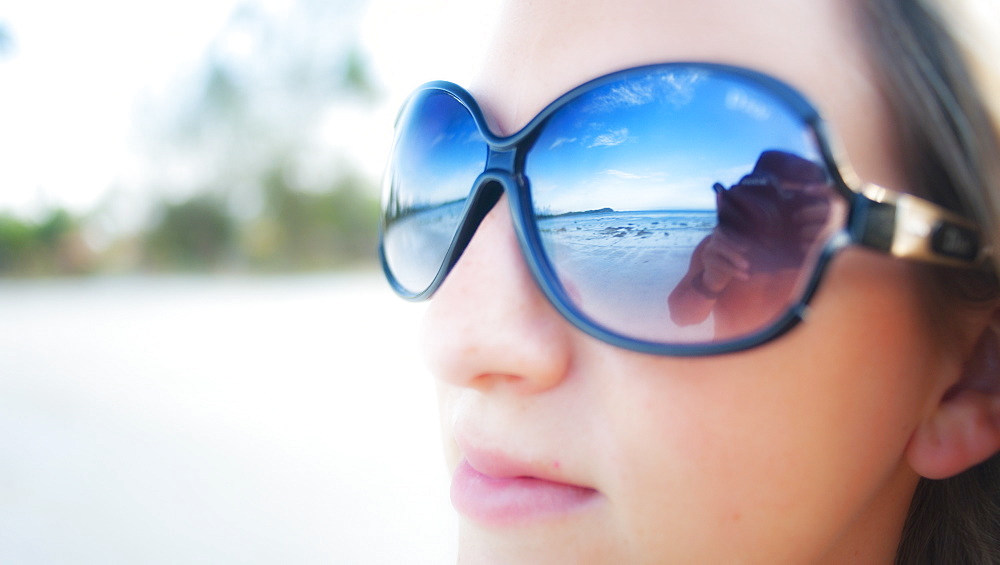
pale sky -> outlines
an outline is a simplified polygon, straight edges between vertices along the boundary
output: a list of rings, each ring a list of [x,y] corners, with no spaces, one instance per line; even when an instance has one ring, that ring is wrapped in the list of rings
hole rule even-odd
[[[13,51],[0,58],[0,208],[27,212],[51,202],[84,211],[95,204],[128,171],[136,133],[132,122],[138,98],[164,95],[195,67],[208,42],[216,35],[240,0],[87,0],[12,0],[0,5],[0,23],[12,34]],[[475,49],[468,47],[484,37],[493,0],[371,0],[359,27],[362,47],[369,52],[376,76],[387,89],[384,107],[365,115],[344,115],[339,118],[365,138],[351,142],[366,170],[378,169],[387,144],[395,108],[411,88],[427,80],[445,78],[462,82],[471,74]],[[293,0],[257,0],[264,5],[283,5]]]

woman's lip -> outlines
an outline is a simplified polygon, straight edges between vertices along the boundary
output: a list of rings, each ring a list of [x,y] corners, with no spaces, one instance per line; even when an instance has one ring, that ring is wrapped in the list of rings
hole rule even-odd
[[[491,459],[480,463],[488,469],[485,474],[473,466],[467,459],[462,459],[453,475],[451,489],[452,504],[460,514],[474,521],[489,525],[505,525],[571,513],[596,499],[599,493],[594,489],[518,473],[512,469],[517,466],[501,460]]]

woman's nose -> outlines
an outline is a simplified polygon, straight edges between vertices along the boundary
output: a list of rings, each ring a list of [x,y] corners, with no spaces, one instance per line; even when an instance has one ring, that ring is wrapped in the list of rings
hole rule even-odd
[[[423,326],[425,353],[429,367],[438,379],[454,385],[486,390],[504,386],[523,394],[542,392],[559,384],[566,376],[570,366],[573,328],[554,310],[536,284],[523,257],[514,230],[506,196],[501,198],[481,223],[458,262],[431,300]]]

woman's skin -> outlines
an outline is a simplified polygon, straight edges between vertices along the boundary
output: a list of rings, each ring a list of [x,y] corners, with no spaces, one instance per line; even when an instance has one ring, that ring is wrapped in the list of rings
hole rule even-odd
[[[450,470],[466,468],[466,458],[486,476],[527,475],[543,478],[543,485],[572,484],[573,504],[532,505],[491,513],[458,491],[461,561],[473,563],[725,563],[891,562],[918,474],[947,477],[996,451],[999,405],[989,391],[944,395],[962,378],[964,365],[989,324],[991,310],[962,311],[946,335],[931,318],[916,266],[853,247],[833,260],[805,323],[768,345],[737,354],[698,358],[653,357],[612,347],[578,332],[554,311],[534,284],[516,243],[506,199],[484,221],[456,267],[430,303],[425,326],[425,354],[438,381],[446,457]],[[849,1],[617,0],[613,1],[515,0],[507,5],[478,77],[470,87],[500,134],[512,134],[561,93],[597,75],[642,64],[690,60],[724,62],[753,68],[783,79],[804,92],[830,121],[860,179],[905,191],[897,160],[890,118]]]

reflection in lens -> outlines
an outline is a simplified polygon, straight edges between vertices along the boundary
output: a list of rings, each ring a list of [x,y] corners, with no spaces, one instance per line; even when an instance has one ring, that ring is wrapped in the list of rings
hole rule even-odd
[[[469,110],[457,99],[443,90],[424,90],[410,101],[400,119],[392,159],[386,175],[383,197],[383,250],[386,261],[397,282],[409,292],[415,294],[424,291],[433,281],[443,262],[456,232],[467,198],[475,180],[485,167],[487,147]]]
[[[843,221],[845,202],[831,185],[813,134],[807,125],[771,93],[738,77],[718,75],[706,70],[684,71],[657,70],[590,90],[552,115],[524,164],[531,186],[533,205],[546,257],[573,306],[599,326],[625,337],[662,343],[685,344],[716,342],[745,337],[774,323],[800,298],[826,239]],[[720,205],[735,190],[741,206]]]

